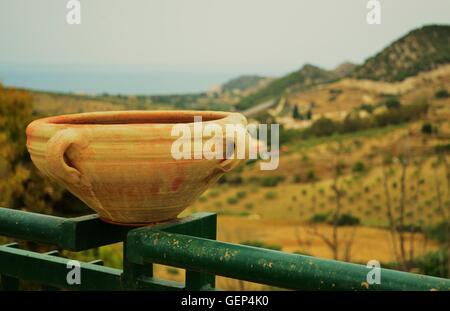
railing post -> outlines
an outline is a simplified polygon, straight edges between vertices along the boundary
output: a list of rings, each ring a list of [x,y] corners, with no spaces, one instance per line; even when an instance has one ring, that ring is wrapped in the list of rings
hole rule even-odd
[[[46,291],[58,291],[59,289],[57,287],[46,285],[42,285],[42,289]],[[52,250],[54,251],[50,251],[43,254],[46,255],[53,256],[57,256],[59,255],[59,251],[56,250]]]
[[[191,290],[206,290],[215,288],[215,275],[203,272],[199,272],[186,269],[185,281],[186,283],[186,289]],[[196,228],[196,232],[192,232],[187,235],[192,235],[197,237],[206,238],[212,240],[216,240],[216,236],[217,220],[216,213],[212,216],[207,218],[203,218],[201,224],[200,222]]]
[[[0,275],[0,289],[4,291],[16,291],[20,289],[20,280],[16,278],[5,275]],[[6,247],[17,248],[20,246],[16,242],[4,245]]]
[[[159,224],[130,230],[129,233],[143,230],[147,232],[149,231],[158,230],[173,233],[178,233],[190,236],[204,238],[211,240],[216,240],[217,217],[215,213],[198,213],[191,216],[166,223]],[[149,271],[140,264],[133,263],[129,261],[129,253],[130,249],[128,243],[124,241],[124,275],[123,273],[124,286],[136,289],[139,289],[139,278],[152,275],[147,273]],[[185,277],[185,289],[194,290],[209,290],[215,288],[215,275],[208,273],[195,271],[187,269]]]
[[[20,282],[19,279],[11,277],[5,275],[1,275],[0,278],[0,287],[2,291],[15,291],[19,290],[20,286]]]
[[[153,277],[153,263],[145,264],[136,264],[129,261],[128,258],[127,242],[125,240],[123,243],[123,269],[122,278],[123,290],[134,290],[139,289],[139,279],[143,277]]]

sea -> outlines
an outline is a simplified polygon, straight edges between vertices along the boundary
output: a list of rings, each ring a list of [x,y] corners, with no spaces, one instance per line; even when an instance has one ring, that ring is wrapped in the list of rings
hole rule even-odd
[[[6,86],[12,86],[36,90],[66,93],[89,94],[132,95],[157,95],[178,94],[197,93],[204,92],[237,76],[237,73],[228,72],[185,70],[178,70],[174,69],[166,70],[159,68],[138,68],[134,67],[128,68],[98,68],[86,66],[81,67],[71,66],[0,65],[0,83]]]

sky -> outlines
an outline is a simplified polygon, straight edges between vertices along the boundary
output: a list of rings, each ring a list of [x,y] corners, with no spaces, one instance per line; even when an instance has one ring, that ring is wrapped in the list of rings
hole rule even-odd
[[[68,72],[86,69],[100,71],[115,68],[125,68],[136,71],[225,73],[236,75],[246,73],[268,75],[280,75],[297,69],[307,62],[330,69],[345,61],[360,63],[412,29],[428,24],[450,24],[450,0],[381,0],[381,25],[368,25],[366,21],[367,0],[146,0],[81,0],[81,25],[70,25],[66,22],[67,0],[0,0],[0,66],[11,68],[65,68]]]

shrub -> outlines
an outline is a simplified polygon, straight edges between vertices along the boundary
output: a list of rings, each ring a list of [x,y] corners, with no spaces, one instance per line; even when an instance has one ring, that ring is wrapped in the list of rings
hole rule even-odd
[[[311,125],[310,130],[313,135],[320,136],[328,136],[336,132],[338,132],[339,128],[339,124],[329,118],[321,117],[321,118],[317,120]]]
[[[239,191],[238,193],[237,191],[236,197],[239,199],[245,198],[247,193],[245,192],[247,191]]]
[[[211,190],[213,191],[210,191],[208,195],[213,198],[218,197],[220,193],[220,192],[216,190]]]
[[[342,89],[337,89],[331,88],[330,90],[329,88],[329,93],[334,95],[338,95],[342,93],[343,92]]]
[[[369,119],[359,117],[359,115],[352,114],[348,114],[343,121],[341,125],[340,132],[347,133],[353,132],[369,128],[370,124]]]
[[[427,122],[428,123],[424,123],[421,128],[421,132],[424,134],[429,135],[433,134],[435,131],[435,129],[431,123]]]
[[[313,223],[326,223],[328,219],[328,214],[324,213],[317,213],[319,214],[314,214],[310,219],[309,221]]]
[[[435,94],[435,98],[439,99],[442,98],[448,98],[450,96],[449,92],[445,89],[439,89]]]
[[[270,191],[265,194],[265,198],[271,200],[271,199],[275,199],[277,196],[277,192],[273,191]]]
[[[360,223],[360,219],[358,217],[354,216],[350,213],[344,213],[340,215],[337,221],[337,225],[340,226],[354,226],[359,224]]]
[[[238,203],[238,199],[235,197],[231,197],[227,198],[227,201],[228,203],[233,205]]]
[[[294,174],[293,182],[296,183],[301,183],[302,180],[300,175],[296,174],[295,176]]]
[[[296,104],[293,108],[292,117],[295,119],[303,119],[303,117],[300,113],[298,109],[298,107]]]
[[[243,217],[249,216],[251,214],[247,211],[242,211],[240,212],[236,215]]]
[[[312,112],[310,109],[306,111],[304,118],[307,120],[311,120],[312,118]]]
[[[316,175],[314,170],[312,169],[311,169],[307,172],[307,176],[306,177],[308,181],[314,181],[316,179]]]
[[[397,97],[392,96],[388,98],[387,98],[384,103],[386,107],[386,108],[391,109],[397,109],[401,107],[400,101],[396,98]]]
[[[245,204],[244,207],[249,210],[253,209],[254,206],[253,203],[249,202]]]
[[[437,240],[438,241],[443,244],[448,242],[447,241],[448,237],[447,230],[447,222],[443,221],[443,222],[427,228],[425,230],[425,235],[431,239]]]
[[[366,168],[365,167],[364,163],[361,161],[357,161],[352,167],[352,172],[356,173],[360,173],[364,172]]]
[[[450,144],[439,144],[441,145],[436,145],[435,148],[436,153],[445,153],[450,152]]]
[[[224,175],[219,179],[218,183],[221,184],[227,183],[233,185],[241,185],[243,182],[243,180],[241,176],[240,175],[232,174],[227,174],[229,175]]]
[[[260,184],[260,178],[256,176],[252,176],[248,178],[248,182],[251,183],[256,184]]]
[[[424,102],[412,104],[409,105],[401,106],[395,109],[391,109],[375,116],[375,123],[379,126],[383,126],[402,123],[417,119],[419,118],[427,112],[429,107],[428,103]]]
[[[259,190],[259,187],[253,187],[249,190],[253,193],[255,193],[259,192],[260,188]]]
[[[365,111],[369,113],[372,113],[374,109],[373,105],[367,104],[361,104],[359,108],[361,110]]]
[[[285,180],[285,177],[281,176],[267,176],[263,178],[261,182],[261,185],[265,187],[274,187],[278,185],[281,182]]]
[[[415,259],[413,265],[417,267],[422,274],[428,275],[447,278],[448,276],[448,264],[447,266],[448,258],[448,251],[444,248],[437,251],[431,252],[428,253]]]

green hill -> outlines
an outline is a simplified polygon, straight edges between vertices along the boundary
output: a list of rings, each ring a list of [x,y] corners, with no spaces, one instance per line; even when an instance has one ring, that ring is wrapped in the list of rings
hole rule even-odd
[[[363,79],[378,80],[390,82],[399,81],[423,71],[427,71],[435,68],[441,64],[450,62],[450,26],[446,25],[429,25],[412,31],[394,42],[374,56],[366,60],[365,63],[355,69],[352,75],[353,77]]]
[[[420,72],[431,70],[442,64],[450,62],[450,25],[430,25],[414,30],[392,43],[374,56],[367,59],[362,65],[356,66],[349,63],[345,63],[330,72],[311,65],[306,65],[301,69],[273,81],[257,92],[242,99],[236,106],[238,110],[244,110],[268,100],[282,95],[292,90],[300,91],[317,84],[326,83],[348,76],[360,79],[380,80],[389,82],[400,81],[407,77],[416,75]]]
[[[232,91],[237,89],[238,90],[243,91],[250,88],[258,86],[260,82],[266,78],[261,76],[253,75],[243,75],[231,80],[230,80],[222,85],[222,89],[225,91]]]
[[[318,84],[332,81],[340,78],[338,71],[328,71],[312,65],[308,64],[305,65],[299,70],[282,77],[274,80],[265,87],[253,94],[242,99],[236,106],[237,109],[244,110],[268,100],[272,98],[275,98],[280,96],[291,89],[298,89],[300,90]]]

